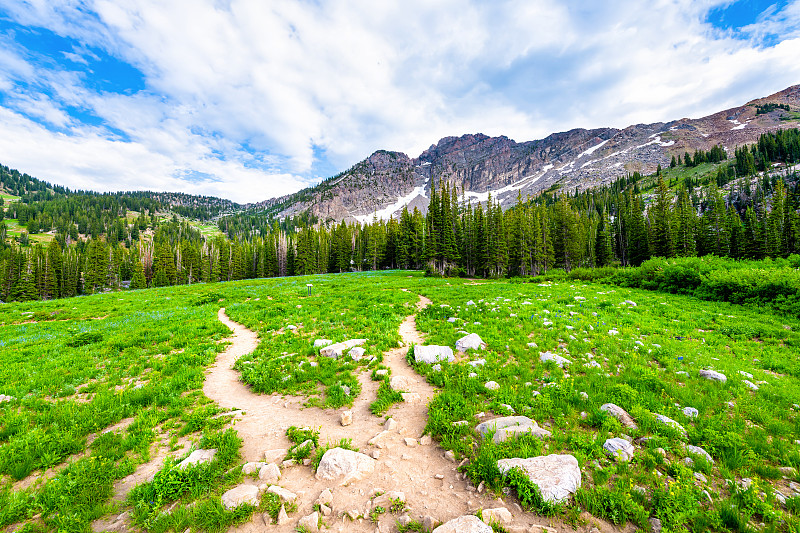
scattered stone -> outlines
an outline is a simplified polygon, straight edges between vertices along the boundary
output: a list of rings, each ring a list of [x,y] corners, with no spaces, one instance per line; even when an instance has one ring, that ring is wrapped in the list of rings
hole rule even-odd
[[[432,370],[435,372],[441,372],[442,369],[441,365],[437,363],[438,364],[436,364],[432,366]]]
[[[719,372],[712,370],[700,370],[699,373],[700,377],[706,378],[706,379],[725,383],[727,381],[727,377],[723,374]]]
[[[508,524],[513,521],[513,517],[510,511],[504,507],[498,507],[500,508],[486,509],[482,510],[481,515],[481,519],[487,524],[497,523],[498,524]]]
[[[386,377],[384,376],[388,375],[388,369],[380,369],[375,371],[376,375],[377,376],[382,377]]]
[[[16,399],[15,397],[9,395],[1,394],[0,395],[0,403],[6,402],[10,402]]]
[[[352,360],[359,361],[364,355],[366,350],[362,347],[354,347],[348,351],[348,355]]]
[[[670,427],[678,431],[684,439],[687,435],[687,431],[678,423],[670,418],[660,414],[655,414],[656,420],[657,422]]]
[[[778,470],[781,472],[782,476],[788,477],[789,478],[793,478],[797,477],[797,469],[793,467],[778,467]]]
[[[373,450],[371,454],[371,457],[376,460],[380,458],[380,450],[378,449],[374,450]]]
[[[476,305],[474,301],[473,300],[469,300],[466,304],[468,306],[474,306]]]
[[[419,445],[422,446],[427,446],[431,445],[432,441],[431,437],[428,435],[423,435],[419,440]]]
[[[606,403],[601,406],[600,409],[617,419],[625,427],[631,429],[638,429],[638,427],[627,411],[613,403]]]
[[[314,348],[321,348],[333,344],[333,341],[332,341],[328,339],[318,339],[314,341]]]
[[[267,464],[263,462],[248,462],[243,465],[242,470],[243,474],[246,475],[252,474],[258,472],[261,468]]]
[[[706,476],[699,472],[694,472],[694,478],[698,481],[704,484],[708,482]]]
[[[431,531],[432,531],[436,522],[431,516],[425,516],[423,519],[423,528],[426,532]]]
[[[286,514],[285,506],[283,503],[282,505],[277,518],[277,524],[280,525],[284,525],[288,523],[289,522],[289,518],[287,512]]]
[[[571,364],[571,361],[565,358],[558,355],[552,353],[548,351],[549,352],[540,353],[540,361],[544,363],[545,362],[552,361],[561,368],[564,368],[565,365]]]
[[[702,448],[697,446],[689,445],[685,445],[685,451],[690,454],[701,456],[710,464],[712,465],[715,463],[709,453]]]
[[[739,374],[749,379],[753,379],[753,375],[747,372],[743,371],[738,371]]]
[[[300,529],[305,528],[306,531],[313,532],[319,532],[319,513],[316,511],[302,518],[298,522],[298,528]]]
[[[486,363],[486,359],[481,358],[483,359],[478,359],[473,361],[469,361],[468,364],[474,368],[478,367],[479,366],[484,366]]]
[[[453,317],[451,317],[446,320],[450,323],[455,323],[457,320],[457,318]]]
[[[759,389],[759,387],[755,384],[750,381],[745,379],[743,382],[745,386],[754,391],[758,391]]]
[[[267,488],[267,492],[274,494],[280,497],[282,501],[287,503],[291,503],[297,498],[296,494],[284,488],[277,485],[271,485]]]
[[[343,426],[347,426],[351,425],[353,420],[352,415],[352,411],[350,410],[346,410],[341,413],[340,418],[340,424]]]
[[[636,307],[637,307],[637,304],[631,300],[626,300],[625,303],[631,306]]]
[[[589,398],[588,393],[584,392],[580,392],[579,394],[582,399],[584,400],[588,400]]]
[[[494,391],[499,389],[501,387],[500,386],[497,382],[493,381],[489,381],[485,383],[485,387],[489,390],[490,390]]]
[[[225,508],[229,510],[233,509],[245,503],[257,506],[259,503],[259,491],[257,486],[253,485],[240,485],[225,492],[222,496],[222,503]]]
[[[477,425],[475,429],[483,438],[492,431],[494,431],[493,442],[498,443],[504,442],[510,437],[527,433],[534,435],[540,438],[550,437],[551,433],[543,428],[539,427],[537,423],[528,417],[524,416],[510,416],[497,418]]]
[[[538,348],[538,345],[534,342],[530,342],[526,345],[530,348]]]
[[[699,416],[699,412],[696,408],[690,407],[684,407],[682,411],[685,416],[689,418],[696,418]]]
[[[419,393],[401,393],[401,396],[403,400],[403,402],[408,403],[418,403],[421,399],[421,397]]]
[[[200,464],[208,463],[212,461],[217,453],[217,449],[211,449],[207,450],[203,449],[198,449],[194,451],[177,465],[178,470],[184,470],[190,466],[194,466]]]
[[[354,481],[358,481],[374,471],[375,464],[375,460],[361,453],[336,447],[325,452],[319,464],[316,474],[316,479],[321,480],[336,480],[342,478],[341,484],[346,485]]]
[[[648,519],[650,520],[649,521],[651,528],[652,533],[661,533],[662,529],[662,525],[660,519],[653,517]]]
[[[455,463],[456,461],[455,455],[453,451],[448,449],[445,453],[445,458],[449,461]]]
[[[447,522],[433,529],[432,533],[491,533],[493,532],[492,528],[477,517],[473,515],[465,515]]]
[[[497,464],[499,470],[504,475],[513,468],[518,467],[524,471],[532,483],[538,486],[545,501],[550,502],[559,502],[566,501],[581,485],[581,472],[576,458],[571,455],[563,455],[554,454],[545,456],[534,457],[525,459],[515,458],[499,460]]]
[[[320,351],[320,355],[336,359],[337,358],[342,356],[345,351],[357,346],[363,345],[366,341],[366,339],[351,339],[346,341],[333,344],[323,347]]]
[[[614,329],[610,329],[608,332],[608,335],[611,336],[615,336],[619,334],[618,330]]]
[[[374,508],[379,506],[385,509],[389,510],[394,502],[399,501],[404,502],[405,504],[406,500],[404,492],[398,491],[390,491],[375,497],[372,502],[372,507]]]
[[[393,431],[397,429],[397,422],[391,417],[385,421],[384,426],[384,430],[387,431]]]
[[[415,362],[418,363],[434,364],[441,361],[452,362],[455,358],[452,349],[448,346],[428,345],[430,346],[416,345],[414,347],[414,354]]]
[[[288,325],[286,327],[287,330],[293,331],[297,329],[297,326],[292,324]]]
[[[405,438],[404,441],[405,445],[412,448],[417,447],[418,443],[417,439],[413,438]]]
[[[486,344],[478,335],[474,333],[470,333],[469,335],[463,337],[456,341],[455,346],[456,350],[460,352],[466,352],[469,350],[481,350],[486,348]]]
[[[281,473],[279,468],[275,463],[270,463],[264,465],[259,471],[259,479],[269,484],[274,485],[279,481],[281,477]]]
[[[622,438],[610,438],[605,441],[603,447],[606,453],[617,461],[621,461],[625,462],[629,461],[633,458],[634,448],[628,441]]]

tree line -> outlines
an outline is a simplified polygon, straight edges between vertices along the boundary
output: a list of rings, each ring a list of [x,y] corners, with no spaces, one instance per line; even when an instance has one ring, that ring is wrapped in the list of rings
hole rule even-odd
[[[137,217],[127,217],[128,204],[103,197],[86,199],[87,212],[103,212],[96,235],[89,226],[76,239],[70,238],[77,224],[58,232],[50,243],[25,246],[4,243],[0,256],[0,295],[5,301],[64,297],[126,287],[137,288],[279,276],[401,268],[424,269],[431,274],[492,277],[537,275],[557,268],[569,271],[579,267],[636,266],[653,257],[686,257],[710,255],[744,259],[783,257],[800,252],[800,193],[796,171],[739,180],[729,191],[718,187],[720,172],[738,174],[739,152],[770,158],[763,168],[771,169],[770,161],[792,164],[800,159],[800,152],[793,151],[798,139],[797,130],[767,134],[754,146],[738,150],[733,162],[719,166],[716,177],[703,185],[678,179],[672,180],[660,172],[646,178],[634,172],[598,189],[568,192],[553,188],[533,198],[518,197],[508,208],[491,195],[485,203],[472,204],[446,182],[431,191],[428,212],[404,209],[398,217],[366,223],[313,223],[308,217],[268,223],[247,213],[221,218],[219,223],[228,233],[208,239],[188,223],[174,218],[158,221],[156,205],[143,206]],[[80,212],[81,196],[58,198],[57,207],[32,205],[39,218],[44,213]],[[17,218],[32,206],[13,206]],[[747,166],[744,171],[755,176],[757,168]],[[0,224],[0,239],[6,228]]]

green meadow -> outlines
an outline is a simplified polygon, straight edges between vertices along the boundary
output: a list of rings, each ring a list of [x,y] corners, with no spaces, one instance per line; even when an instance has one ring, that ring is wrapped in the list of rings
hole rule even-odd
[[[433,302],[416,317],[427,344],[451,345],[466,333],[477,333],[488,347],[439,365],[415,364],[415,369],[441,391],[430,405],[426,432],[460,460],[472,483],[500,493],[510,490],[525,508],[579,525],[587,513],[615,524],[649,528],[648,519],[657,517],[669,531],[800,531],[800,500],[792,489],[800,463],[800,321],[769,310],[610,285],[573,281],[434,279],[417,272],[397,271],[253,280],[118,292],[49,301],[0,305],[0,393],[11,398],[0,403],[0,527],[18,525],[17,531],[90,531],[92,520],[129,511],[135,525],[147,531],[223,531],[261,511],[276,517],[280,504],[275,498],[263,497],[259,509],[246,505],[229,512],[220,503],[221,494],[241,481],[240,442],[230,418],[202,394],[203,372],[225,346],[229,332],[217,319],[218,308],[259,334],[260,346],[235,366],[253,392],[301,395],[310,406],[337,407],[351,405],[361,393],[357,375],[382,369],[382,353],[399,346],[398,328],[422,294]],[[554,454],[574,454],[581,468],[583,485],[568,504],[546,503],[527,480],[498,472],[497,459]],[[474,426],[494,415],[527,415],[552,434],[543,440],[527,435],[498,444],[475,434]],[[154,478],[135,487],[124,500],[114,499],[114,484],[153,458],[160,448],[171,454]],[[361,360],[320,358],[314,339],[367,339]],[[220,450],[213,462],[183,471],[175,467],[190,448],[214,447]],[[630,438],[636,449],[631,461],[616,461],[604,452],[603,445],[611,437]],[[599,408],[608,402],[623,407],[635,420],[639,429],[629,429]],[[382,384],[372,402],[377,417],[398,399]],[[724,383],[701,378],[700,370],[716,370],[728,378]],[[546,352],[568,359],[563,368],[539,358]],[[674,419],[686,432],[656,422],[656,413]],[[712,459],[687,451],[686,445],[701,447]]]

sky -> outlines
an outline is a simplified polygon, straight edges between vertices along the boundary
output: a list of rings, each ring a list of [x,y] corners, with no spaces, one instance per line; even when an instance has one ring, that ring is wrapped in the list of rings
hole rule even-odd
[[[574,128],[617,127],[707,115],[800,84],[800,0],[764,1],[682,0],[608,0],[601,2],[534,0],[294,0],[0,0],[0,164],[73,189],[104,191],[153,190],[217,196],[242,203],[255,202],[297,191],[346,169],[379,149],[398,150],[414,157],[445,136],[479,133],[527,141]]]

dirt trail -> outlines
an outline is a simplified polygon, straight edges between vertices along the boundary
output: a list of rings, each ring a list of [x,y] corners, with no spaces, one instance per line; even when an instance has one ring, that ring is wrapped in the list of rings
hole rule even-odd
[[[412,447],[406,446],[404,438],[421,438],[427,419],[427,405],[437,392],[405,362],[406,348],[398,348],[384,353],[384,363],[391,368],[392,376],[403,376],[413,381],[409,391],[420,395],[417,400],[396,405],[383,417],[375,417],[369,410],[369,404],[376,398],[377,384],[363,371],[360,376],[362,391],[352,408],[353,424],[344,428],[339,423],[341,410],[302,407],[303,398],[253,394],[240,382],[238,373],[230,368],[237,358],[254,350],[258,341],[255,333],[229,319],[223,307],[219,312],[219,319],[233,330],[232,343],[208,371],[203,389],[205,394],[223,407],[242,410],[234,426],[243,441],[242,455],[245,461],[261,461],[265,450],[289,447],[285,432],[290,425],[319,428],[321,443],[347,438],[363,453],[371,454],[376,448],[367,443],[382,430],[385,418],[391,416],[399,423],[397,431],[385,439],[373,475],[343,488],[333,481],[316,481],[312,467],[298,465],[283,470],[280,485],[298,494],[298,511],[290,516],[289,524],[277,526],[257,515],[248,523],[233,529],[238,532],[254,532],[258,531],[293,532],[300,518],[312,512],[315,501],[325,488],[331,488],[334,494],[332,514],[324,519],[329,531],[382,532],[396,531],[395,515],[383,514],[376,525],[366,518],[353,521],[341,514],[353,510],[366,517],[370,512],[369,497],[377,491],[404,491],[409,515],[419,521],[426,515],[442,522],[484,508],[504,506],[514,513],[514,525],[548,524],[546,519],[522,512],[511,497],[505,502],[467,490],[467,484],[456,471],[457,465],[447,460],[443,450],[435,444]],[[424,342],[416,328],[415,315],[410,315],[400,325],[400,333],[406,345]],[[416,309],[422,309],[432,302],[421,296]],[[258,485],[258,481],[245,476],[245,483]],[[560,531],[563,526],[557,521],[549,522]]]

